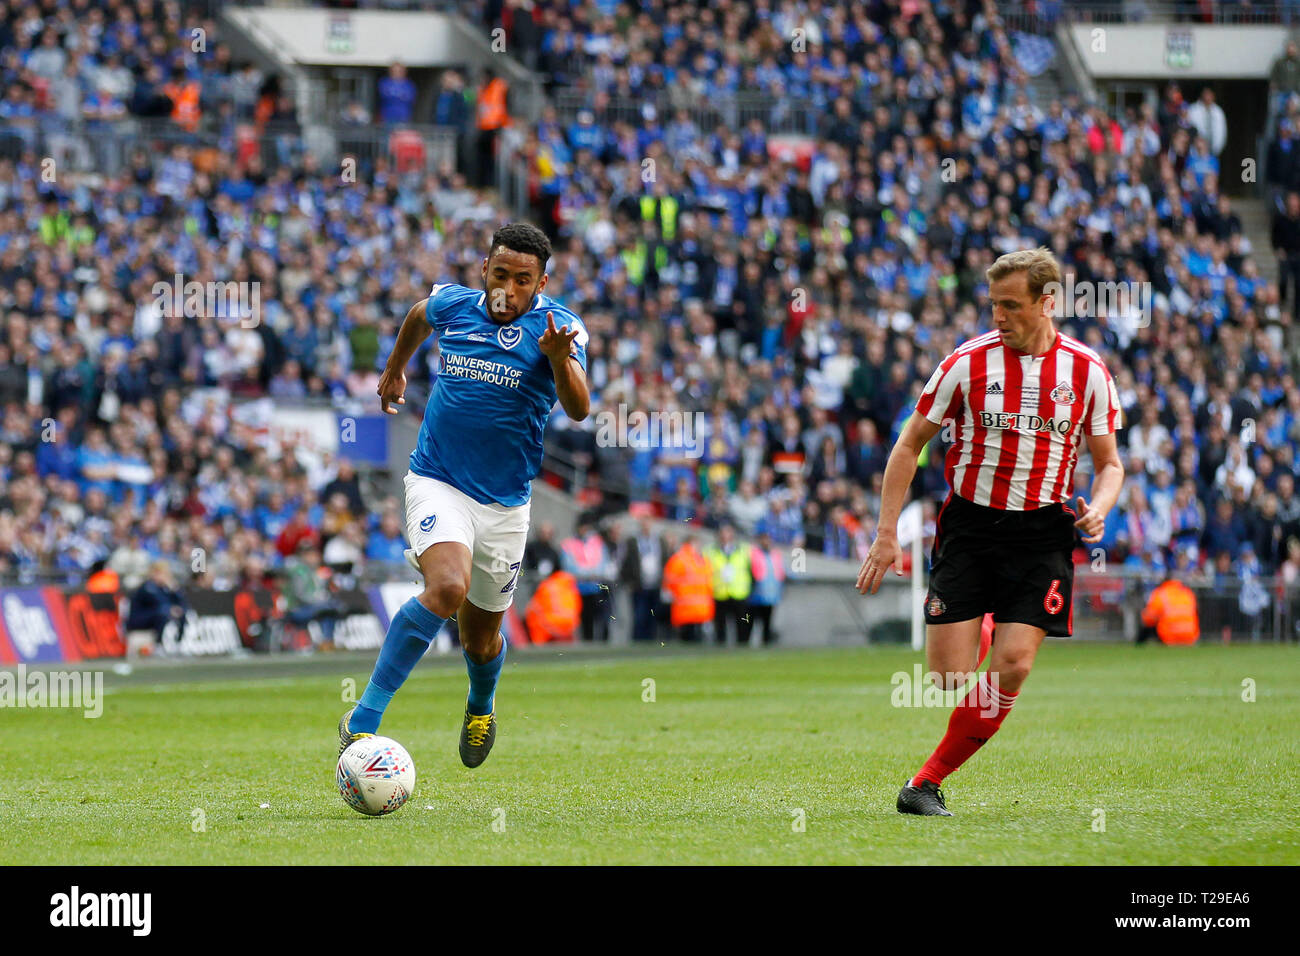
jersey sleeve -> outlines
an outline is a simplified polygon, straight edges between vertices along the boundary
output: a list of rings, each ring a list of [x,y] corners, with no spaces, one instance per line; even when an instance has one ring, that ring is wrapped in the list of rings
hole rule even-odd
[[[453,297],[449,292],[457,287],[453,284],[448,283],[434,285],[426,301],[425,318],[434,330],[440,333],[445,329],[447,322],[446,310]]]
[[[956,352],[948,356],[935,370],[925,387],[916,405],[916,410],[935,425],[942,424],[945,415],[949,414],[954,399],[960,394],[963,364],[959,364],[961,358]]]
[[[587,346],[589,339],[588,333],[582,320],[573,314],[571,325],[577,325],[579,333],[572,343],[570,355],[577,360],[585,373],[587,369]]]
[[[1089,368],[1085,399],[1086,397],[1086,435],[1102,435],[1114,433],[1121,427],[1121,408],[1115,383],[1107,368],[1101,362],[1091,362]]]

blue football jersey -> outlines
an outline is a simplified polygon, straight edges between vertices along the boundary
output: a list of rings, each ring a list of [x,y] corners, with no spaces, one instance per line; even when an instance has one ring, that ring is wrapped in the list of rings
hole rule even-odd
[[[441,361],[409,467],[414,473],[451,484],[479,502],[515,506],[527,503],[531,494],[531,481],[541,470],[544,428],[558,397],[549,359],[541,352],[538,341],[547,328],[547,311],[552,312],[556,328],[580,329],[571,351],[586,372],[587,331],[577,315],[548,296],[538,294],[531,310],[505,326],[492,320],[485,309],[485,292],[454,284],[434,285],[426,303],[426,317],[438,336]]]

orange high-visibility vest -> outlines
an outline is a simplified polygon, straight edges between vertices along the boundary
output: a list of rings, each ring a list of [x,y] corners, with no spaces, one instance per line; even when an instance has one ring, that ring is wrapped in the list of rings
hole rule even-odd
[[[572,641],[580,621],[581,601],[574,576],[563,570],[555,572],[543,581],[529,602],[525,615],[526,625],[530,640],[534,643],[544,643],[552,641]]]
[[[712,571],[707,559],[692,547],[684,546],[668,560],[664,573],[664,585],[672,593],[671,622],[672,627],[701,623],[712,620],[715,613],[712,576]]]
[[[508,86],[502,78],[497,77],[492,80],[480,91],[477,108],[477,121],[479,130],[496,130],[510,124],[506,106]]]
[[[170,119],[187,130],[194,131],[198,127],[200,112],[200,86],[195,81],[182,84],[169,83],[164,87],[164,91],[174,104]]]
[[[1167,580],[1156,588],[1143,611],[1142,618],[1144,625],[1155,626],[1158,638],[1165,644],[1193,644],[1199,639],[1199,625],[1195,595],[1187,586],[1176,580]]]
[[[89,576],[86,586],[87,592],[96,593],[116,593],[120,587],[119,575],[110,568],[105,568]]]

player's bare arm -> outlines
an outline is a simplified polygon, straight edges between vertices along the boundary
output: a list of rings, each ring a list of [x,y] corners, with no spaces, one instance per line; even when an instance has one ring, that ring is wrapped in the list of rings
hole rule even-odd
[[[548,327],[539,339],[539,347],[551,364],[559,400],[566,414],[575,421],[583,421],[590,411],[590,397],[583,369],[572,353],[572,345],[582,330],[576,328],[570,332],[567,324],[557,329],[554,323],[553,313],[547,311]]]
[[[884,475],[881,502],[881,513],[878,521],[876,538],[861,568],[857,581],[857,588],[861,594],[876,593],[888,567],[892,565],[898,575],[902,574],[902,555],[897,536],[897,525],[907,491],[914,477],[919,456],[929,442],[938,432],[940,427],[918,412],[913,412],[890,455]]]
[[[1083,541],[1091,544],[1101,540],[1105,529],[1105,517],[1116,502],[1121,490],[1125,474],[1121,458],[1118,453],[1115,433],[1086,436],[1095,472],[1091,490],[1092,501],[1087,503],[1081,495],[1077,500],[1078,516],[1074,526],[1080,530]]]
[[[401,327],[392,352],[378,383],[377,389],[382,411],[389,414],[398,414],[399,409],[393,406],[405,404],[404,394],[407,382],[404,370],[417,349],[428,338],[432,330],[426,318],[427,298],[419,301],[409,310]]]

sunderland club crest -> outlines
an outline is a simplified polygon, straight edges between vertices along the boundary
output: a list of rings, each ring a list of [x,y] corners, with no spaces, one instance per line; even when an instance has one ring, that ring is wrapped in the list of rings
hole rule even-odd
[[[1050,394],[1051,400],[1058,404],[1072,404],[1076,401],[1076,397],[1071,387],[1068,383],[1062,382],[1055,387]]]

